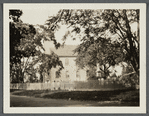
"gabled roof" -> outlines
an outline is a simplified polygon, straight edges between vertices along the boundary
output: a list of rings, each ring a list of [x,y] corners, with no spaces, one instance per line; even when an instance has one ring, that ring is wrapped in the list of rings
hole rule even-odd
[[[76,57],[77,55],[77,53],[74,53],[74,51],[77,47],[77,45],[65,45],[58,48],[59,49],[54,48],[50,48],[51,50],[52,51],[60,57]]]

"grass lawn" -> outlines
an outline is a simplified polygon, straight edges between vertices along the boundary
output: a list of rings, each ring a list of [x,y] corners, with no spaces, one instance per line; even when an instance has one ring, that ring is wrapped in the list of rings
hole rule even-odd
[[[109,101],[118,101],[122,103],[129,103],[136,104],[136,106],[139,106],[139,90],[132,90],[128,89],[130,90],[123,90],[107,91],[63,91],[59,90],[55,91],[47,90],[23,90],[17,91],[13,90],[9,91],[14,95],[25,96],[29,96],[42,98],[59,99],[73,100],[84,101],[96,101],[100,102]]]

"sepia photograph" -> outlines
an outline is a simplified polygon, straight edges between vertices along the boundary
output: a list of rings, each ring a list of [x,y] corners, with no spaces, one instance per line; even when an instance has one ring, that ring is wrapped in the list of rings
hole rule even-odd
[[[28,113],[30,112],[37,113],[49,113],[57,112],[62,113],[89,113],[104,113],[115,112],[115,111],[124,113],[135,112],[145,113],[146,109],[146,38],[146,4],[61,4],[4,4],[4,87],[4,109],[6,113],[19,113],[22,111]],[[106,108],[110,109],[108,112]]]

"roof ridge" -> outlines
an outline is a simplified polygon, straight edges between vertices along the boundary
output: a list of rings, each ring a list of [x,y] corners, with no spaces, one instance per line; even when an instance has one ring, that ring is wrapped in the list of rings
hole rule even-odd
[[[51,50],[52,51],[59,56],[64,56],[62,57],[67,56],[68,57],[69,56],[73,57],[71,56],[77,56],[76,52],[75,54],[74,51],[77,47],[77,45],[65,45],[63,46],[62,46],[57,49],[54,47],[55,48],[50,48]]]

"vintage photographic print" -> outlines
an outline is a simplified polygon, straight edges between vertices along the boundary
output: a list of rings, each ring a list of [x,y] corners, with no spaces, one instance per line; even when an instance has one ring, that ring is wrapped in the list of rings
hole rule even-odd
[[[4,113],[145,113],[146,111],[146,4],[100,4],[95,4],[4,4],[4,79]]]

